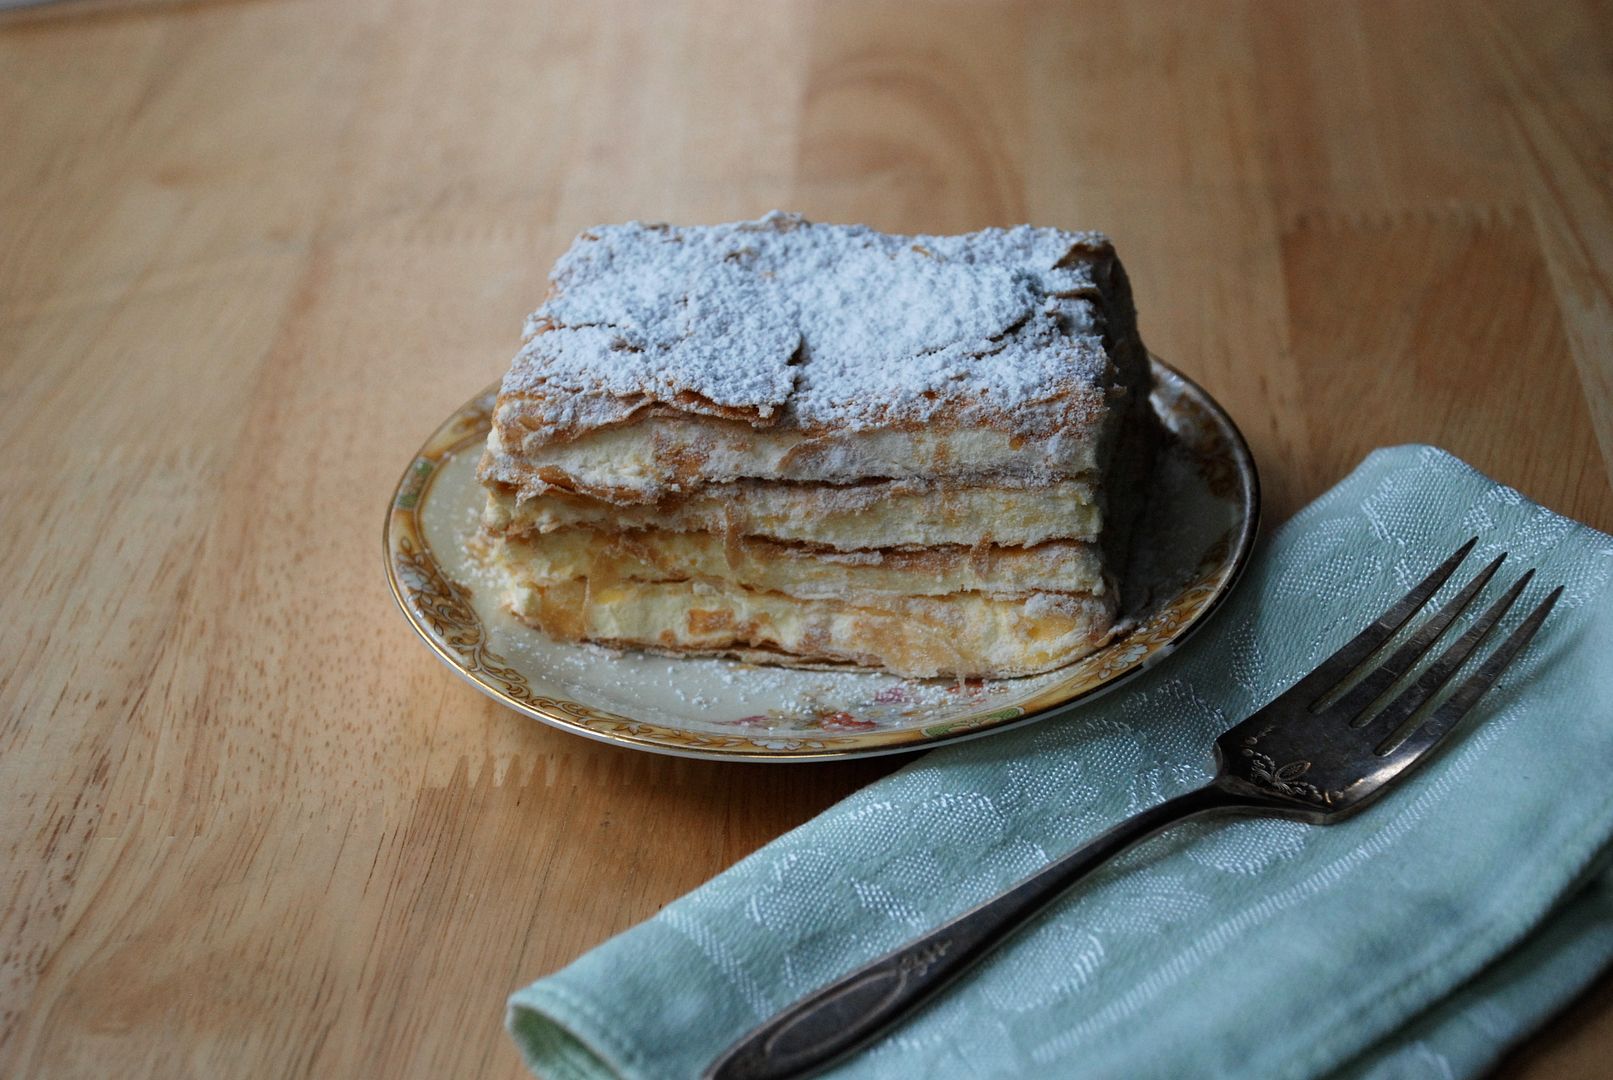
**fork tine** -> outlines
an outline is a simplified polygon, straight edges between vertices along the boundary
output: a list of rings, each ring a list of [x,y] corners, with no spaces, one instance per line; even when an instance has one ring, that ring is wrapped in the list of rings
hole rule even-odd
[[[1562,594],[1564,588],[1558,585],[1460,687],[1431,716],[1392,751],[1398,757],[1417,757],[1430,750],[1442,741],[1495,683],[1499,677],[1534,636]]]
[[[1511,587],[1465,630],[1463,634],[1423,671],[1416,681],[1401,693],[1370,721],[1370,728],[1384,736],[1377,749],[1378,754],[1388,753],[1397,744],[1395,737],[1407,720],[1449,680],[1511,607],[1532,578],[1534,571],[1530,570],[1521,576]]]
[[[1386,660],[1371,671],[1354,687],[1328,710],[1351,720],[1353,726],[1362,726],[1372,718],[1364,711],[1405,674],[1410,671],[1457,617],[1466,609],[1494,575],[1506,558],[1506,553],[1502,553],[1486,566],[1454,597],[1426,622]]]
[[[1308,706],[1335,687],[1419,611],[1452,574],[1479,541],[1475,535],[1354,638],[1319,664],[1313,671],[1298,682],[1283,696],[1291,701],[1302,701]]]

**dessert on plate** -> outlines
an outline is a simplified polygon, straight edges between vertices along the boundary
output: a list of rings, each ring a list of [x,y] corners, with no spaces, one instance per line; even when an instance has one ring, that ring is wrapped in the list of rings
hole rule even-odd
[[[1118,590],[1157,435],[1149,403],[1150,375],[1123,269],[1103,236],[1024,226],[952,236],[898,236],[776,213],[755,221],[697,228],[633,223],[585,231],[554,267],[548,299],[528,320],[522,347],[502,383],[478,476],[489,491],[479,543],[515,615],[551,636],[686,655],[720,655],[776,664],[884,669],[905,676],[1017,676],[1057,668],[1105,644],[1116,631]]]

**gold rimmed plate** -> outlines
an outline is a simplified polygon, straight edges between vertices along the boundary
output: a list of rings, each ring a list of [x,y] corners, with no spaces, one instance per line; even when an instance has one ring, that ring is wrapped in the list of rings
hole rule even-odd
[[[524,715],[580,735],[638,749],[695,757],[783,762],[820,760],[923,749],[1052,716],[1123,684],[1170,653],[1213,613],[1239,578],[1252,549],[1258,519],[1259,489],[1256,469],[1244,439],[1225,411],[1201,387],[1155,358],[1152,404],[1169,436],[1151,477],[1151,500],[1138,531],[1138,553],[1125,586],[1132,629],[1103,649],[1053,673],[1011,680],[918,680],[848,671],[801,671],[716,659],[686,659],[557,642],[516,621],[498,603],[498,587],[466,553],[484,497],[473,473],[490,425],[494,388],[464,404],[436,430],[411,462],[392,497],[384,533],[387,572],[399,606],[438,657],[483,692]]]

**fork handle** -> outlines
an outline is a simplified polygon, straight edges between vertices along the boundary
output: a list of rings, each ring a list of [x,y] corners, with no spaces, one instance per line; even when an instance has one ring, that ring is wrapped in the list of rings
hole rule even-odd
[[[755,1028],[726,1051],[704,1074],[704,1080],[780,1080],[808,1075],[875,1039],[1013,934],[1034,915],[1109,858],[1170,825],[1206,812],[1252,806],[1251,799],[1213,783],[1153,806],[1121,822],[1002,893],[813,993]]]

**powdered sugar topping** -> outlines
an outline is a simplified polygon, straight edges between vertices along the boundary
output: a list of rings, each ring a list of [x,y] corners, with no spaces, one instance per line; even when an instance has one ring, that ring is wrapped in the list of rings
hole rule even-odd
[[[649,404],[742,417],[754,424],[853,429],[943,418],[968,423],[973,412],[1009,417],[1019,431],[1053,431],[1083,390],[1100,391],[1108,371],[1093,273],[1094,253],[1108,249],[1099,235],[1021,226],[956,236],[893,236],[859,226],[815,225],[778,212],[755,222],[687,228],[632,223],[584,232],[555,266],[551,299],[528,319],[528,340],[504,381],[504,392],[541,397],[540,421],[559,435],[618,420]]]

